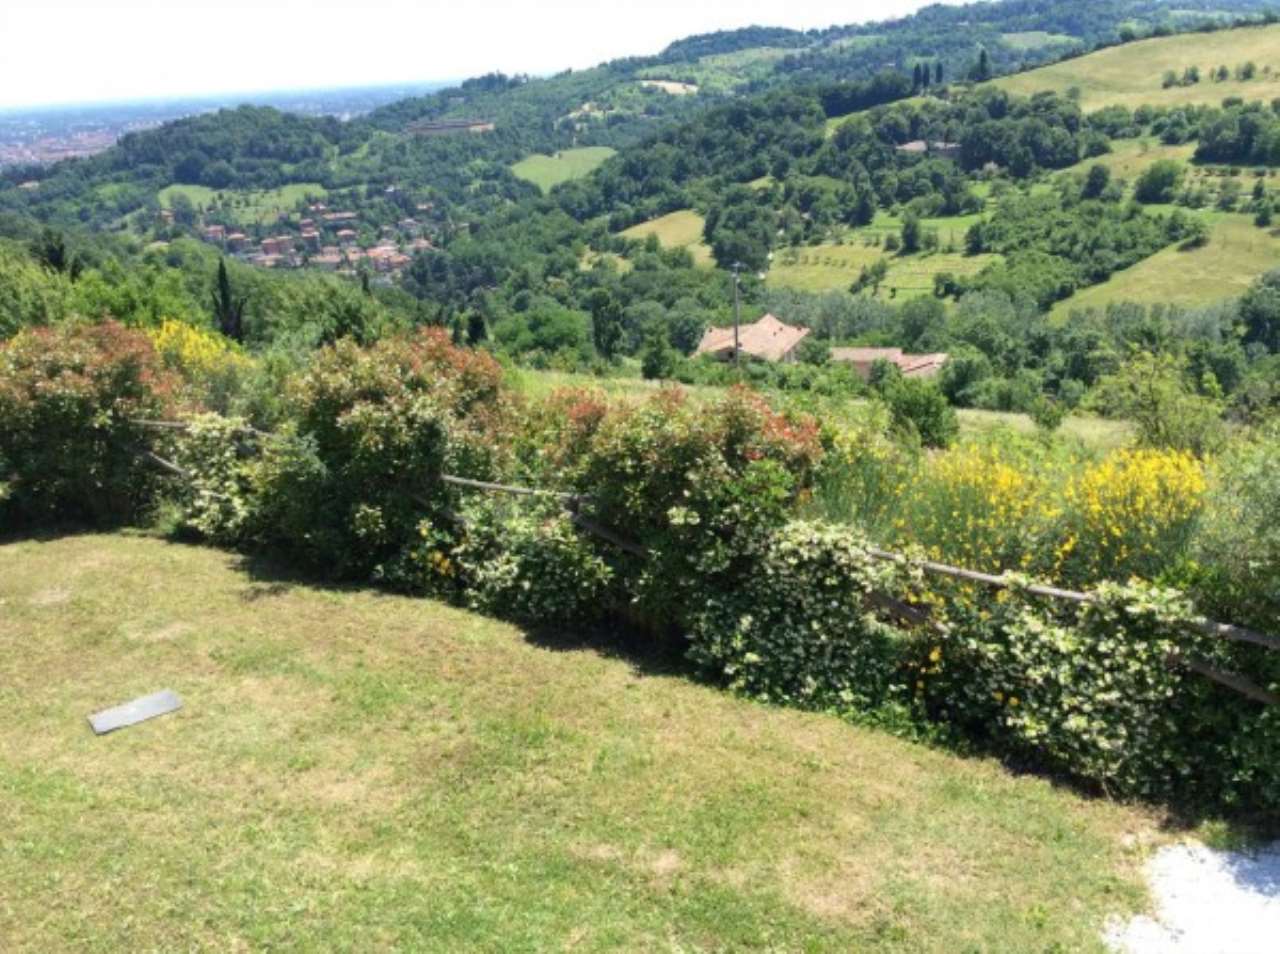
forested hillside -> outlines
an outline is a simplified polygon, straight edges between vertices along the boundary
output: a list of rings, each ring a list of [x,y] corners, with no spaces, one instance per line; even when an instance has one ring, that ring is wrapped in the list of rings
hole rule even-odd
[[[428,96],[398,102],[350,123],[284,116],[271,109],[238,109],[176,122],[154,131],[132,134],[103,156],[41,168],[9,168],[0,179],[0,208],[53,222],[111,228],[135,224],[128,216],[155,209],[155,195],[169,184],[245,190],[279,187],[291,183],[318,183],[328,188],[398,184],[486,215],[497,198],[507,202],[528,194],[527,185],[510,175],[509,165],[533,153],[551,154],[576,146],[626,146],[725,98],[780,88],[821,86],[869,78],[887,70],[906,73],[926,61],[941,83],[967,77],[979,68],[994,75],[1134,35],[1173,31],[1228,11],[1243,13],[1266,8],[1262,0],[1190,0],[1173,8],[1156,0],[1012,0],[960,7],[934,6],[901,20],[805,32],[758,28],[688,38],[655,56],[631,58],[544,79],[490,74]],[[478,118],[494,125],[493,133],[473,138],[424,138],[405,134],[412,123]],[[841,109],[834,94],[828,108]]]
[[[724,368],[688,359],[705,329],[732,317],[732,266],[738,266],[746,318],[771,310],[813,331],[800,366],[750,368],[749,375],[776,387],[863,393],[863,383],[825,360],[831,345],[879,345],[954,355],[940,385],[951,404],[1028,413],[1044,403],[1124,413],[1098,390],[1139,341],[1185,366],[1190,389],[1213,401],[1265,402],[1273,341],[1267,317],[1248,318],[1233,305],[1200,314],[1215,298],[1123,292],[1139,274],[1202,276],[1205,268],[1232,268],[1230,282],[1195,282],[1236,298],[1261,278],[1271,247],[1271,167],[1280,162],[1280,119],[1262,95],[1280,67],[1262,57],[1280,26],[1233,26],[1221,4],[1011,2],[928,9],[900,21],[803,33],[762,28],[688,38],[660,53],[545,79],[491,75],[342,124],[248,107],[170,124],[89,160],[9,174],[0,195],[7,231],[72,280],[52,296],[62,308],[143,320],[204,312],[217,255],[229,256],[233,284],[247,293],[243,336],[253,347],[310,346],[348,333],[367,340],[390,328],[430,322],[526,364],[720,382]],[[1167,77],[1150,67],[1191,48],[1224,51],[1244,42],[1256,57],[1216,79],[1226,103],[1170,101]],[[1061,77],[1094,72],[1094,62],[1131,64],[1121,78],[1083,90]],[[986,82],[1003,71],[1061,55],[1061,63]],[[288,268],[345,272],[352,297],[340,277],[282,274]],[[1254,25],[1254,2],[1228,5]],[[334,303],[302,314],[328,288]],[[184,295],[147,299],[170,285]],[[1089,306],[1076,324],[1059,320]]]

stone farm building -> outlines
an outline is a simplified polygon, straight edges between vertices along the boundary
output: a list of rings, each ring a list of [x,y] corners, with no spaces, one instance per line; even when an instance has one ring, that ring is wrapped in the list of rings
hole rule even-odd
[[[875,363],[882,360],[897,366],[905,377],[920,378],[932,377],[938,373],[949,359],[946,353],[918,354],[909,354],[898,348],[831,348],[830,361],[850,364],[861,377],[868,378]]]
[[[739,348],[742,354],[762,360],[774,362],[790,362],[796,360],[796,347],[810,334],[809,329],[788,325],[769,313],[753,323],[740,325],[738,334]],[[734,356],[734,327],[710,328],[704,335],[696,351],[698,355],[710,355],[721,360],[732,360]]]

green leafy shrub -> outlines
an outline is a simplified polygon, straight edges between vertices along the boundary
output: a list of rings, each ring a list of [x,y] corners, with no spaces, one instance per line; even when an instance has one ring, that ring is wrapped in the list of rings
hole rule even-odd
[[[1196,592],[1206,609],[1257,627],[1272,627],[1280,617],[1280,426],[1274,426],[1268,431],[1236,443],[1213,464],[1205,509],[1194,543],[1194,555],[1201,572]]]
[[[189,476],[181,482],[178,497],[182,528],[197,533],[206,539],[224,545],[237,545],[243,540],[251,524],[255,500],[253,482],[257,462],[245,440],[243,420],[211,414],[202,414],[189,419],[187,432],[175,444],[175,461]]]
[[[932,704],[953,722],[979,734],[991,733],[1002,747],[1058,772],[1099,783],[1115,795],[1166,795],[1184,788],[1198,765],[1193,745],[1187,745],[1186,728],[1200,678],[1166,662],[1174,652],[1204,655],[1203,638],[1186,634],[1180,623],[1194,617],[1190,603],[1178,592],[1142,584],[1104,584],[1097,590],[1097,602],[1074,611],[1061,604],[1047,607],[1017,590],[986,601],[981,611],[952,629],[957,635],[946,643],[942,656],[945,674],[927,683]]]
[[[149,502],[156,472],[138,455],[150,446],[151,433],[134,421],[164,416],[174,384],[161,367],[149,338],[112,321],[99,324],[27,329],[0,346],[0,484],[7,487],[4,504],[9,519],[32,524],[67,521],[112,522],[131,519]]]
[[[905,568],[870,558],[866,538],[849,528],[806,522],[792,522],[772,532],[755,567],[733,587],[709,593],[703,607],[693,614],[688,632],[690,658],[738,691],[769,701],[865,713],[880,709],[891,701],[903,699],[904,636],[875,618],[866,601],[870,593],[900,593],[919,581]]]
[[[13,336],[26,327],[51,325],[64,318],[67,312],[71,284],[65,277],[40,266],[29,258],[0,246],[0,341]]]
[[[822,451],[817,423],[809,417],[792,417],[774,412],[760,397],[738,387],[713,404],[693,403],[682,390],[667,389],[639,406],[620,408],[600,423],[574,476],[581,490],[591,496],[594,518],[644,545],[649,555],[633,570],[632,593],[648,618],[658,624],[677,622],[716,588],[731,586],[771,531],[785,521],[798,496],[809,492]]]
[[[432,569],[448,573],[453,565],[463,578],[467,603],[471,608],[523,623],[542,626],[595,623],[611,605],[610,590],[613,575],[609,566],[577,532],[570,518],[558,504],[544,502],[524,503],[478,498],[463,511],[464,532],[451,560],[431,559]]]
[[[483,477],[494,474],[509,451],[507,405],[500,391],[501,369],[488,355],[455,348],[443,333],[433,329],[413,338],[391,338],[364,349],[347,339],[317,353],[309,368],[290,387],[291,423],[278,440],[269,443],[255,478],[255,491],[261,496],[257,535],[340,577],[368,578],[415,540],[421,519],[439,515],[452,498],[439,476],[444,472]]]
[[[959,433],[958,419],[946,396],[935,382],[916,379],[900,379],[889,383],[885,388],[883,395],[892,415],[893,426],[900,431],[917,436],[925,447],[945,448],[949,446]]]

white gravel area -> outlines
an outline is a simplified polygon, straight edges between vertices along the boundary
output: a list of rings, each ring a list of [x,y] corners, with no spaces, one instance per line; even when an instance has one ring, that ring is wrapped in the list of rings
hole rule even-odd
[[[1115,922],[1106,931],[1107,945],[1120,954],[1280,954],[1280,841],[1255,853],[1216,851],[1194,842],[1161,849],[1148,865],[1147,875],[1156,904],[1156,916],[1139,916],[1125,923]]]

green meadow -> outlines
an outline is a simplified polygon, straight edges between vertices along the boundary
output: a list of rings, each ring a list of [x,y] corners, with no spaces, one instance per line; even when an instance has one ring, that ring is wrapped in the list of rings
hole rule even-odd
[[[532,155],[512,166],[513,175],[537,185],[544,193],[565,182],[584,177],[616,153],[610,147],[585,147],[558,152],[554,156],[539,154]]]

